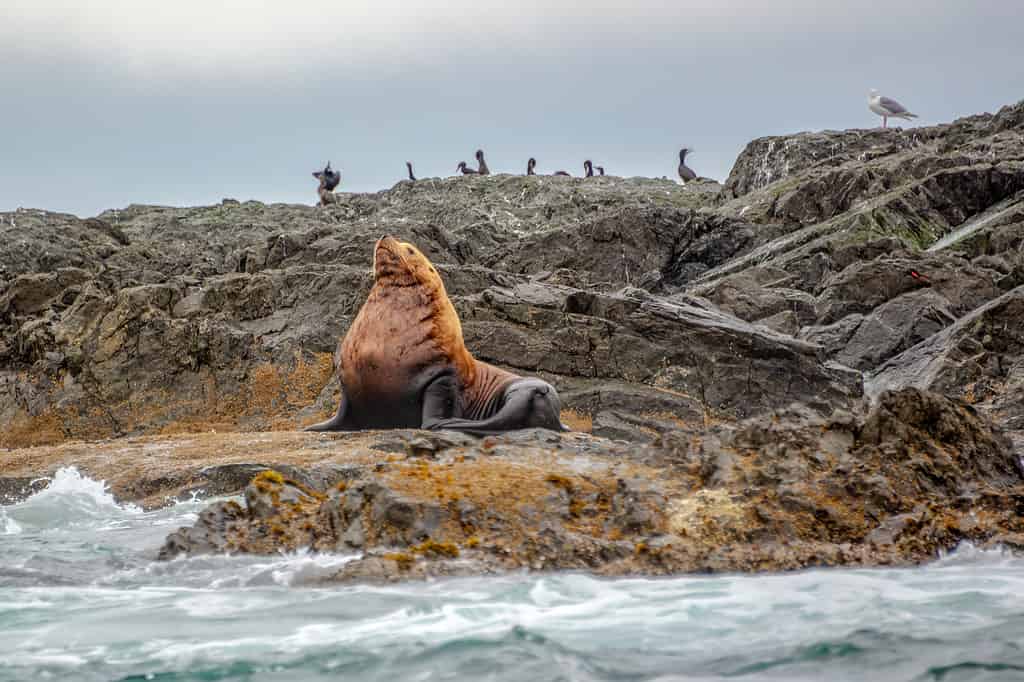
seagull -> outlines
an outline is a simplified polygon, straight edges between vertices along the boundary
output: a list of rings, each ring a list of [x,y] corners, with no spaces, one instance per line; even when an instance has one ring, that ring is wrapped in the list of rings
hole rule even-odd
[[[678,174],[684,185],[687,182],[695,180],[697,177],[696,173],[685,164],[686,155],[692,152],[692,150],[688,148],[682,148],[679,153],[680,162],[678,168]]]
[[[889,117],[909,120],[913,118],[917,118],[917,115],[910,112],[898,102],[885,96],[880,95],[876,89],[870,89],[868,96],[868,107],[874,113],[882,117],[883,121],[883,128],[887,128],[887,120]]]

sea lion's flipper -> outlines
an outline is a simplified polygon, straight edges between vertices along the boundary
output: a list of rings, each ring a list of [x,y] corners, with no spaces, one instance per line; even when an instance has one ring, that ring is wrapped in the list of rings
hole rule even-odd
[[[483,436],[529,428],[544,428],[556,431],[566,430],[560,421],[560,401],[554,387],[538,379],[521,379],[514,382],[507,387],[500,407],[494,415],[482,420],[475,420],[456,418],[439,418],[423,424],[423,428],[456,430],[474,435]],[[426,411],[426,400],[423,407]]]
[[[344,390],[340,397],[338,409],[334,417],[326,421],[311,425],[303,429],[306,431],[332,431],[355,430],[351,427],[344,424],[347,411],[348,405]]]
[[[431,381],[424,390],[422,400],[422,415],[421,428],[430,429],[449,428],[436,425],[442,422],[452,421],[451,417],[454,413],[456,401],[458,396],[458,390],[455,378],[449,374],[444,374]]]

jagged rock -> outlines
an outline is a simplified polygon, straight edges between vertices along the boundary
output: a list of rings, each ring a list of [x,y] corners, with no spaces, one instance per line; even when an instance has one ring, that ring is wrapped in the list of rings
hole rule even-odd
[[[46,481],[37,477],[5,477],[0,477],[0,504],[7,505],[14,504],[23,500],[38,491],[44,489],[47,485]]]
[[[99,444],[68,450],[21,451],[0,466],[13,479],[38,474],[39,454],[88,459],[85,471],[107,471],[116,494],[152,505],[198,491],[245,494],[246,508],[222,505],[168,540],[163,556],[202,551],[273,552],[301,547],[364,553],[338,577],[401,578],[525,568],[576,568],[606,573],[781,569],[823,564],[877,564],[923,560],[962,539],[1020,538],[1021,488],[1015,458],[1024,455],[1024,303],[1024,101],[997,112],[914,130],[830,131],[756,140],[740,156],[726,185],[631,178],[572,179],[500,175],[407,182],[374,194],[343,194],[328,208],[232,201],[196,208],[133,206],[88,219],[27,209],[0,215],[0,447],[119,437],[126,460],[115,470]],[[563,420],[594,436],[530,430],[486,438],[411,431],[330,436],[258,433],[318,421],[337,406],[336,347],[370,288],[370,244],[385,232],[415,242],[435,262],[462,321],[467,346],[478,358],[550,381],[564,398]],[[202,434],[169,441],[180,462],[146,450],[153,432]]]
[[[960,398],[985,410],[1012,435],[1019,456],[1024,456],[1024,371],[1024,285],[999,297],[958,320],[953,324],[886,362],[873,373],[868,384],[870,395],[875,396],[886,390],[910,386],[932,390]]]
[[[802,399],[826,411],[858,399],[857,376],[826,365],[828,358],[867,371],[946,321],[944,310],[958,318],[1024,281],[1019,225],[1024,198],[1024,146],[1019,135],[1024,103],[929,129],[813,133],[755,141],[741,154],[721,196],[715,187],[636,178],[564,179],[499,175],[405,183],[375,194],[345,195],[330,208],[229,202],[198,208],[131,206],[86,220],[36,210],[0,215],[0,269],[0,345],[9,379],[0,383],[0,414],[9,425],[0,439],[10,444],[138,433],[199,423],[242,429],[280,427],[287,420],[313,422],[336,403],[327,362],[370,287],[368,244],[385,231],[415,242],[437,263],[462,318],[470,349],[488,361],[527,373],[540,373],[560,389],[585,379],[680,393],[686,421],[695,410],[717,418],[740,418]],[[621,404],[611,408],[569,403],[567,407],[606,426],[624,437],[648,439],[663,421]],[[888,332],[903,295],[929,286],[946,300],[929,299],[929,312]],[[779,340],[784,336],[825,342],[823,351]],[[917,249],[934,246],[947,249],[923,256]],[[948,234],[957,238],[946,247],[935,240]],[[915,269],[928,277],[927,283],[908,274]],[[38,428],[57,418],[62,428]],[[743,326],[722,312],[756,324]]]
[[[835,356],[840,363],[859,369],[871,369],[887,359],[936,333],[956,320],[955,315],[949,310],[949,301],[931,288],[909,292],[892,299],[877,307],[867,316],[854,316],[860,319],[855,330]]]
[[[270,470],[258,474],[245,490],[245,510],[219,503],[200,516],[194,527],[171,533],[160,557],[228,551],[266,554],[306,546],[325,551],[362,552],[332,579],[387,580],[511,570],[585,569],[609,575],[689,571],[757,570],[840,564],[875,565],[922,562],[963,540],[983,542],[1024,532],[1024,474],[1007,438],[971,407],[927,391],[909,389],[883,393],[866,417],[838,410],[827,418],[800,406],[775,412],[771,418],[661,433],[645,446],[573,434],[526,432],[496,439],[468,440],[427,459],[411,453],[379,469],[362,469],[360,475],[319,493]],[[353,433],[332,443],[343,454],[360,437]],[[410,442],[422,436],[409,431]]]

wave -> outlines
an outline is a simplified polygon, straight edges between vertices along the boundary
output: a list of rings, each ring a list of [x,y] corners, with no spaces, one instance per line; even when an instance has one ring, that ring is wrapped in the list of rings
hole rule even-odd
[[[83,475],[74,467],[62,467],[56,471],[46,487],[20,502],[5,507],[5,517],[16,521],[23,531],[28,528],[45,528],[74,527],[84,525],[93,525],[97,522],[117,523],[125,518],[143,513],[142,509],[135,505],[118,503],[110,492],[105,481],[98,481]]]
[[[12,518],[8,517],[6,511],[0,506],[0,535],[15,535],[20,534],[23,530],[20,524],[19,524]]]

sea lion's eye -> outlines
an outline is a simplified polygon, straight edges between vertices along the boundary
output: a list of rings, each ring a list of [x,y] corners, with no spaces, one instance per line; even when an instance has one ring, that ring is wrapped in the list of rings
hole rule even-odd
[[[415,251],[411,248],[407,247],[407,253],[410,255],[414,255]]]

